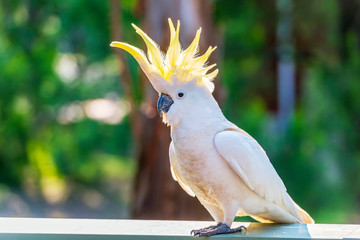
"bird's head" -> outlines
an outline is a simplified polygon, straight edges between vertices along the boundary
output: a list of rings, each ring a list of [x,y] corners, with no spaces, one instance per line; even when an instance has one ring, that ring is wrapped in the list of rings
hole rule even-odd
[[[216,48],[210,47],[202,56],[198,56],[200,34],[201,28],[197,31],[194,39],[190,45],[186,50],[182,50],[179,40],[179,33],[180,23],[178,20],[176,31],[171,19],[169,19],[170,33],[170,43],[166,55],[162,52],[157,44],[145,33],[139,28],[133,24],[136,31],[143,39],[147,47],[147,58],[142,50],[123,42],[112,42],[110,46],[121,48],[128,52],[135,58],[146,75],[154,88],[160,95],[157,103],[158,113],[162,116],[165,123],[172,125],[177,125],[185,116],[197,113],[200,107],[203,109],[211,101],[214,88],[212,81],[218,73],[218,69],[214,70],[210,73],[207,72],[216,66],[216,63],[207,67],[206,62],[210,55]]]

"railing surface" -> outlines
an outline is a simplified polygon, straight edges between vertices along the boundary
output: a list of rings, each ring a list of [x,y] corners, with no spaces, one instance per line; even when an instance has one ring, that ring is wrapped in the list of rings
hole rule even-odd
[[[63,240],[68,239],[75,240],[110,240],[115,239],[119,240],[124,239],[128,240],[149,239],[168,239],[172,240],[189,239],[194,239],[190,235],[190,230],[205,227],[213,224],[212,222],[194,221],[164,221],[142,220],[115,220],[93,219],[65,219],[43,218],[0,218],[0,240],[31,240]],[[249,223],[233,223],[233,227],[243,225],[247,227],[247,232],[213,236],[211,239],[226,239],[226,240],[243,238],[250,239],[322,239],[360,239],[360,225],[324,224],[315,224],[311,225],[301,224],[271,224]]]

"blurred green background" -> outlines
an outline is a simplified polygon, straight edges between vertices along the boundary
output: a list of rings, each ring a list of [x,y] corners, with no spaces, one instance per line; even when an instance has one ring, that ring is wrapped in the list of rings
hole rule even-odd
[[[137,148],[131,129],[130,112],[142,106],[143,96],[137,87],[135,104],[130,103],[119,80],[118,62],[109,45],[111,41],[110,1],[88,0],[64,1],[24,0],[0,0],[0,216],[88,217],[105,218],[131,218],[133,184],[137,166]],[[293,47],[292,56],[295,66],[295,108],[284,130],[277,127],[278,104],[277,99],[277,70],[278,54],[276,29],[279,21],[278,1],[256,0],[226,1],[210,1],[212,22],[220,37],[218,63],[220,72],[217,83],[223,90],[222,108],[228,119],[251,134],[262,145],[285,184],[290,194],[319,223],[359,223],[360,216],[360,3],[356,0],[343,0],[293,1],[291,15],[292,22],[291,41]],[[143,20],[141,8],[147,6],[142,0],[121,1],[120,8],[124,40],[141,47],[141,40],[130,26],[132,22],[142,26]],[[141,83],[137,64],[130,56],[126,55],[134,85]]]

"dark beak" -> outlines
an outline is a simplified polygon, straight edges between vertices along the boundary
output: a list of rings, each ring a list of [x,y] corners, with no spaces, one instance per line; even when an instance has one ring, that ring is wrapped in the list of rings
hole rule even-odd
[[[169,111],[170,107],[174,102],[170,96],[166,94],[162,93],[159,98],[157,103],[157,107],[158,113],[161,117],[161,113],[163,112],[167,113]]]

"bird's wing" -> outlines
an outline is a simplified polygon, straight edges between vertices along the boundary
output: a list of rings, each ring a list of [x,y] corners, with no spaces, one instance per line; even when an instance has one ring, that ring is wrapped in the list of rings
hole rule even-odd
[[[214,138],[214,143],[218,152],[226,161],[232,169],[248,186],[251,189],[269,202],[272,202],[281,207],[295,217],[301,222],[301,218],[290,196],[287,194],[285,186],[269,160],[265,152],[257,142],[252,137],[242,130],[237,128],[231,128],[216,134]]]
[[[184,183],[182,176],[179,175],[176,170],[178,167],[178,163],[176,158],[175,149],[172,141],[169,148],[169,153],[170,163],[171,173],[174,180],[177,181],[184,191],[190,195],[190,196],[195,197],[195,195],[187,184]]]

